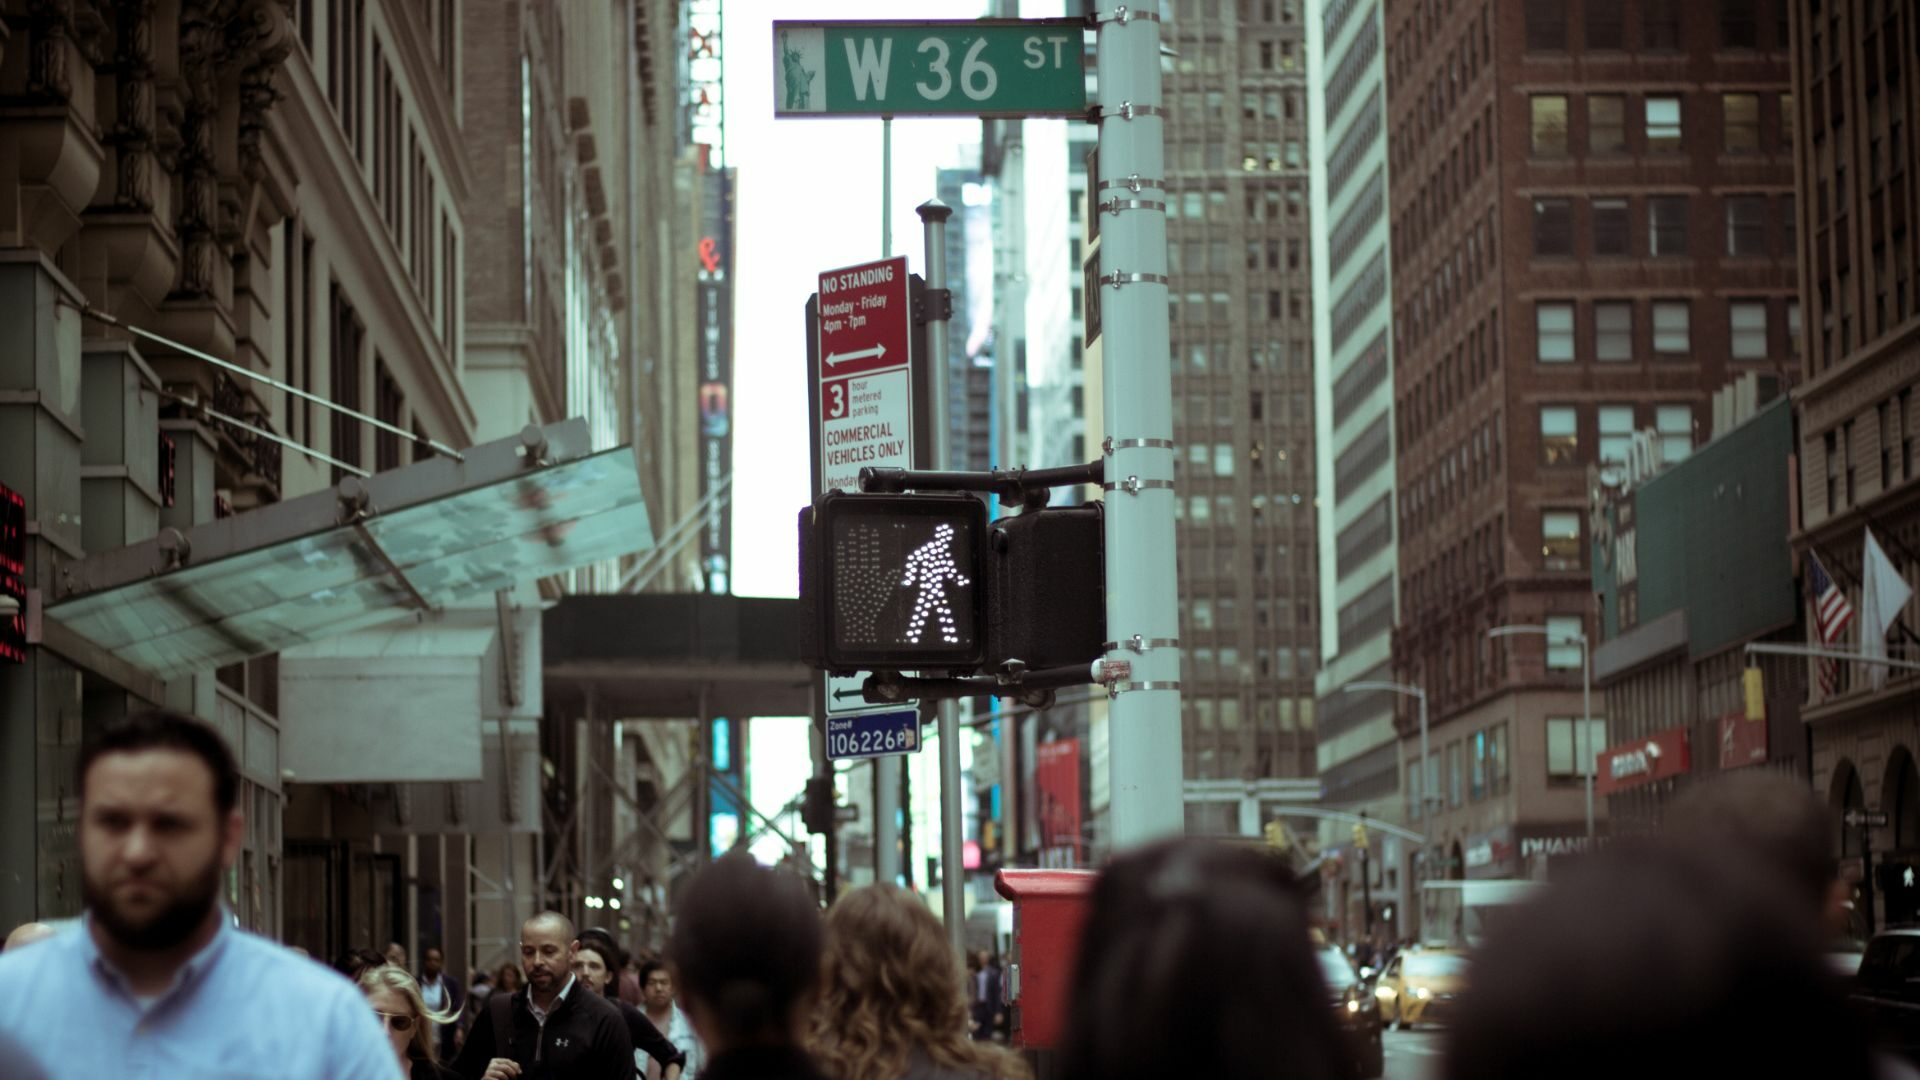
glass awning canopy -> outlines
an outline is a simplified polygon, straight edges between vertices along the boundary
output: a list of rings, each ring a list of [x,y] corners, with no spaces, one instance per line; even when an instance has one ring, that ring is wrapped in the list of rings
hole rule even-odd
[[[654,541],[631,447],[591,454],[586,423],[575,419],[467,450],[463,462],[440,457],[178,532],[167,528],[154,540],[90,556],[71,567],[44,617],[157,679],[168,680],[441,607],[572,568],[650,549]]]

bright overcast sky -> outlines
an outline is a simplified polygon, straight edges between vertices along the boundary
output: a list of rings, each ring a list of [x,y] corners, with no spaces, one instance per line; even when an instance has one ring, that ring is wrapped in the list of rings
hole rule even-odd
[[[820,271],[881,258],[881,121],[876,120],[773,119],[773,19],[974,18],[985,9],[980,0],[814,0],[729,0],[725,14],[726,141],[730,163],[739,170],[736,207],[733,558],[733,589],[740,595],[790,597],[797,592],[796,515],[811,500],[805,374],[804,306]],[[893,255],[907,255],[911,271],[922,273],[922,232],[914,207],[934,196],[936,169],[978,162],[979,120],[905,118],[893,124]]]
[[[881,257],[881,121],[773,119],[773,19],[974,18],[985,9],[980,0],[817,0],[730,0],[725,9],[726,140],[729,163],[737,169],[734,364],[733,589],[740,595],[790,597],[797,593],[796,519],[799,509],[811,501],[804,309],[819,272]],[[923,273],[921,227],[913,207],[934,196],[936,169],[978,162],[979,120],[908,119],[893,124],[893,251],[908,256],[910,270]],[[751,782],[753,803],[770,816],[801,790],[811,770],[805,719],[763,719],[752,723]],[[783,845],[775,838],[754,848],[764,862],[779,858]]]

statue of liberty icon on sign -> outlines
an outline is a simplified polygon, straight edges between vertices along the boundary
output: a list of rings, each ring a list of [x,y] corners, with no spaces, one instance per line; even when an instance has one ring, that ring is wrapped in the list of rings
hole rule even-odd
[[[907,558],[900,586],[904,589],[919,588],[905,638],[906,643],[918,644],[929,620],[937,623],[943,644],[954,645],[960,641],[952,608],[947,596],[947,582],[960,586],[970,585],[970,579],[961,573],[953,553],[954,526],[944,523],[936,528],[934,537],[914,550]]]
[[[803,47],[812,43],[803,41],[800,48],[794,45],[788,32],[783,31],[780,36],[781,64],[784,91],[782,109],[789,111],[821,111],[812,102],[812,85],[819,72],[818,61],[812,69],[806,65],[807,53],[814,50]]]

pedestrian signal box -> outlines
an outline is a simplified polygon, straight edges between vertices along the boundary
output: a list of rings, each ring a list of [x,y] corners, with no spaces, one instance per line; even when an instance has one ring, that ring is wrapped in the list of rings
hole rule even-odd
[[[802,659],[821,670],[969,674],[982,671],[1017,682],[1028,673],[1087,668],[1102,655],[1105,632],[1103,509],[1099,504],[1033,509],[988,523],[984,501],[966,494],[852,494],[834,490],[800,513]]]
[[[965,495],[868,495],[834,491],[800,514],[802,659],[828,671],[973,670],[983,662],[984,595],[981,560],[987,513],[981,500]]]

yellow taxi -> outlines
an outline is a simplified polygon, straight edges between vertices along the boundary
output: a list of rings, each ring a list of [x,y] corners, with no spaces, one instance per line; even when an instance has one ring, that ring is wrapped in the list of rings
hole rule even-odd
[[[1449,949],[1421,949],[1403,952],[1392,959],[1379,977],[1375,990],[1383,1015],[1403,1031],[1417,1023],[1445,1021],[1453,1010],[1455,1001],[1465,988],[1468,958],[1462,951]]]

